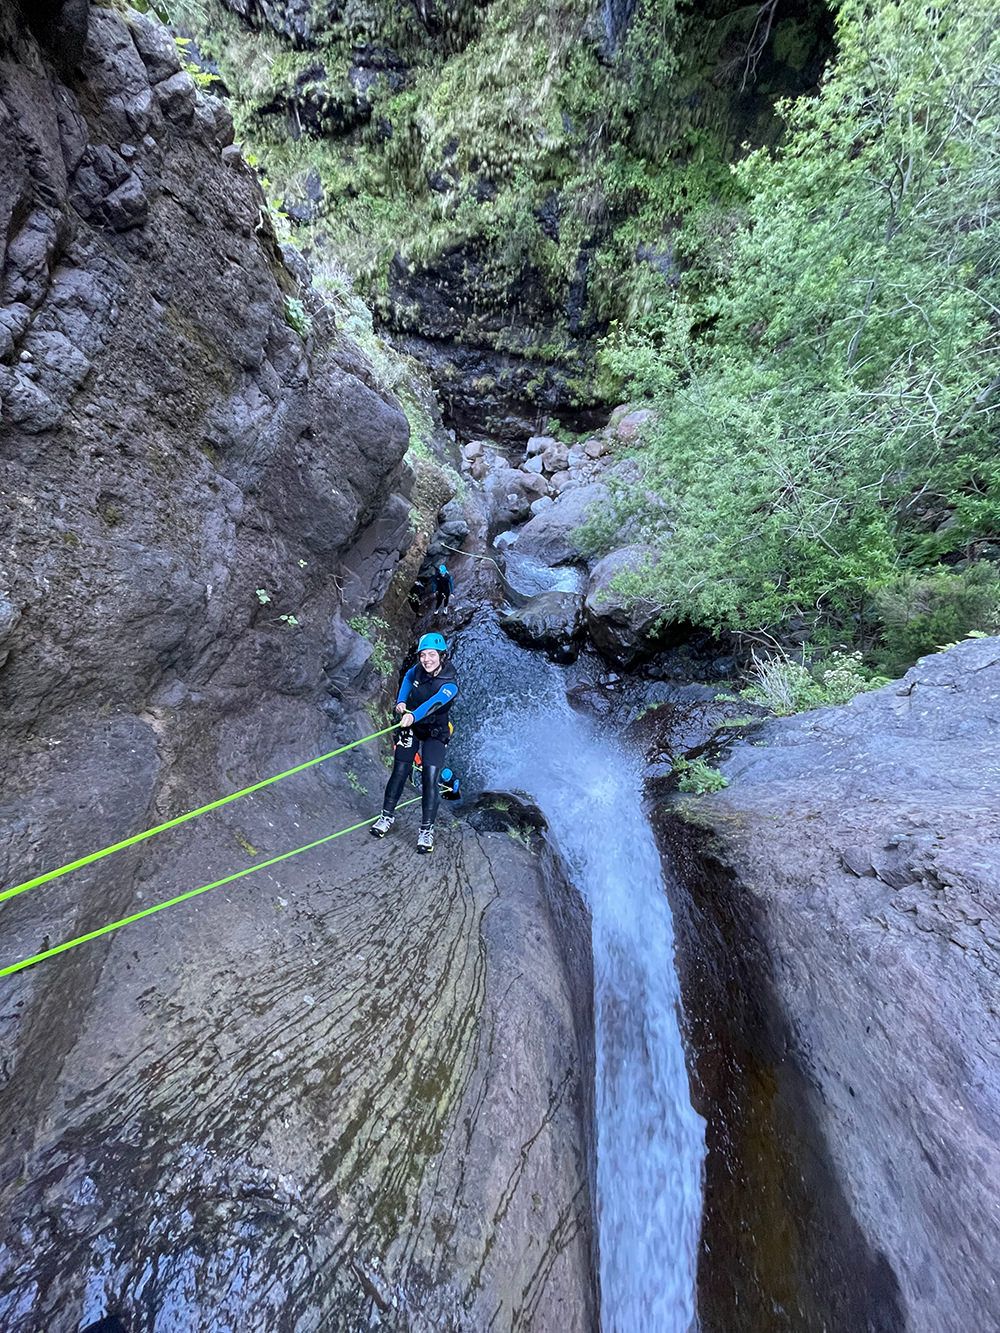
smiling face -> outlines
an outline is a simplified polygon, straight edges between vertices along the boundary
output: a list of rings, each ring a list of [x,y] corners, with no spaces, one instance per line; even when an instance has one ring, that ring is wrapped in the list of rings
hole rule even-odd
[[[441,667],[441,654],[436,650],[429,649],[419,652],[418,657],[421,665],[426,672],[431,675],[435,675]]]

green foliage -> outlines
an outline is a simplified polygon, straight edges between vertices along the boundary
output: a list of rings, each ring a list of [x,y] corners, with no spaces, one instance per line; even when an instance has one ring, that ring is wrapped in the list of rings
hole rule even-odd
[[[994,90],[1000,47],[992,0],[929,8],[919,0],[846,0],[838,9],[838,58],[819,95],[784,106],[788,137],[779,150],[753,152],[733,170],[737,189],[728,208],[702,209],[677,244],[695,259],[690,274],[627,328],[612,333],[604,358],[605,369],[658,408],[640,457],[642,480],[621,494],[600,538],[632,515],[663,552],[636,591],[655,597],[667,615],[734,630],[779,626],[794,616],[807,623],[862,624],[877,591],[903,572],[974,550],[977,541],[1000,529],[1000,463],[994,443],[999,385],[997,199],[1000,195],[1000,111]]]
[[[531,826],[519,823],[512,823],[506,829],[508,836],[529,852],[533,850],[533,835],[534,831]]]
[[[377,673],[385,680],[392,676],[395,668],[389,649],[385,640],[389,633],[389,626],[382,617],[372,614],[362,614],[350,618],[348,624],[352,629],[370,642],[373,649],[371,661]]]
[[[414,266],[433,260],[454,245],[468,245],[478,260],[469,280],[480,300],[503,299],[504,287],[529,274],[559,304],[577,277],[582,245],[599,248],[592,293],[594,313],[627,311],[631,272],[643,282],[649,265],[635,253],[634,227],[608,238],[608,150],[613,145],[638,176],[646,160],[661,162],[687,153],[678,125],[691,129],[687,99],[674,96],[678,32],[674,0],[637,0],[623,47],[609,60],[603,23],[592,0],[511,0],[501,5],[446,6],[433,35],[417,20],[413,6],[378,2],[359,7],[315,7],[307,50],[294,49],[266,25],[249,30],[220,0],[171,0],[180,18],[197,32],[200,47],[218,63],[233,94],[237,134],[255,145],[277,200],[301,196],[308,171],[320,173],[327,203],[314,231],[321,248],[341,255],[367,298],[386,302],[388,266],[396,255]],[[367,42],[396,49],[409,65],[409,85],[395,91],[389,78],[378,79],[364,93],[373,110],[345,137],[341,121],[354,117],[356,96],[349,77],[357,48]],[[644,239],[661,234],[665,214],[655,208],[655,173],[651,173],[641,206],[616,185],[613,206],[643,221]],[[306,99],[311,125],[290,139],[287,107]],[[540,224],[540,208],[558,197],[558,240]]]
[[[719,791],[728,786],[728,780],[720,771],[699,758],[689,760],[683,757],[678,757],[672,761],[673,772],[679,775],[678,789],[683,792],[701,795]]]
[[[883,624],[883,665],[888,672],[902,674],[916,659],[973,633],[1000,629],[1000,570],[982,561],[956,573],[945,570],[903,574],[879,590],[875,597],[875,608]]]
[[[362,783],[357,774],[352,770],[345,771],[345,778],[350,788],[355,792],[362,795],[368,795],[368,787]]]
[[[285,296],[285,321],[291,327],[304,339],[311,334],[313,325],[312,318],[301,299],[293,297]]]
[[[780,652],[764,656],[754,654],[751,684],[739,692],[741,698],[767,708],[776,715],[783,716],[816,708],[845,704],[860,693],[878,688],[889,682],[886,678],[876,675],[864,666],[860,652],[849,653],[835,651],[815,663],[803,664]]]
[[[174,40],[180,54],[182,62],[182,68],[192,79],[199,88],[209,88],[216,80],[216,76],[188,59],[187,55],[191,40],[190,38],[174,36]]]
[[[262,606],[270,603],[272,599],[267,590],[263,588],[257,588],[255,591],[255,595],[258,601]]]

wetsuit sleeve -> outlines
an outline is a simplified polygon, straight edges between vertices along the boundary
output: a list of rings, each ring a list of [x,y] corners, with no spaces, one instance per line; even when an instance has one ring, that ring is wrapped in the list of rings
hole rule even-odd
[[[414,722],[419,722],[437,709],[451,703],[458,695],[458,684],[454,681],[449,681],[442,685],[436,693],[413,711]]]
[[[408,670],[404,677],[397,694],[397,698],[396,702],[405,704],[409,692],[412,687],[417,669],[416,664]]]
[[[448,594],[451,594],[454,590],[454,579],[450,572],[445,575]]]

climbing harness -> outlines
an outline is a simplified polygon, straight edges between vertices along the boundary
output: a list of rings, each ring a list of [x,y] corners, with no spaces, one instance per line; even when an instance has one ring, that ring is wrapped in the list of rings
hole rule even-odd
[[[333,840],[371,824],[374,820],[364,820],[349,827],[241,870],[110,923],[0,969],[0,977],[7,976],[156,913],[205,893],[209,891],[323,845]],[[406,805],[414,803],[420,799],[415,797],[401,804]]]
[[[441,795],[445,800],[456,801],[461,799],[460,790],[460,780],[451,768],[446,766],[441,769],[439,776],[439,787]],[[413,767],[411,773],[411,783],[420,792],[423,788],[423,762],[419,750],[413,755]],[[449,740],[453,737],[455,729],[453,723],[449,720],[448,724]]]
[[[0,894],[1,902],[63,876],[232,802],[395,730],[400,726],[398,720],[387,727],[190,811],[95,852],[4,890]],[[243,877],[320,846],[348,833],[371,824],[373,820],[364,821],[259,863],[113,922],[0,969],[0,977],[6,976],[155,913]],[[412,804],[420,798],[415,797],[403,804]]]

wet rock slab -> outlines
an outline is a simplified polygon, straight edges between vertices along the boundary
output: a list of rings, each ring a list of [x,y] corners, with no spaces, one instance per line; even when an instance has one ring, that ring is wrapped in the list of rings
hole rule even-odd
[[[1000,1326],[995,1258],[1000,1249],[995,1183],[1000,1179],[1000,1026],[996,1004],[1000,952],[1000,639],[980,639],[921,660],[903,680],[849,704],[763,725],[721,765],[731,785],[716,796],[683,802],[683,822],[661,816],[663,835],[680,856],[685,885],[678,902],[688,1012],[704,1015],[691,1027],[703,1092],[713,1102],[702,1285],[705,1328],[754,1329],[767,1311],[768,1327],[981,1328]]]
[[[466,823],[441,824],[433,858],[414,853],[415,816],[403,810],[394,835],[379,844],[360,831],[271,876],[251,879],[112,937],[88,1001],[76,1005],[72,1049],[36,1103],[37,1122],[7,1173],[2,1194],[5,1245],[0,1254],[0,1325],[7,1329],[75,1330],[110,1314],[126,1328],[440,1329],[596,1327],[585,1119],[590,1071],[585,1068],[557,913],[550,912],[539,859],[505,832],[476,832]],[[317,806],[295,836],[330,825]]]
[[[571,592],[551,591],[532,596],[525,605],[503,615],[500,622],[505,631],[516,641],[545,650],[557,662],[570,662],[576,657],[583,628],[582,596]]]

